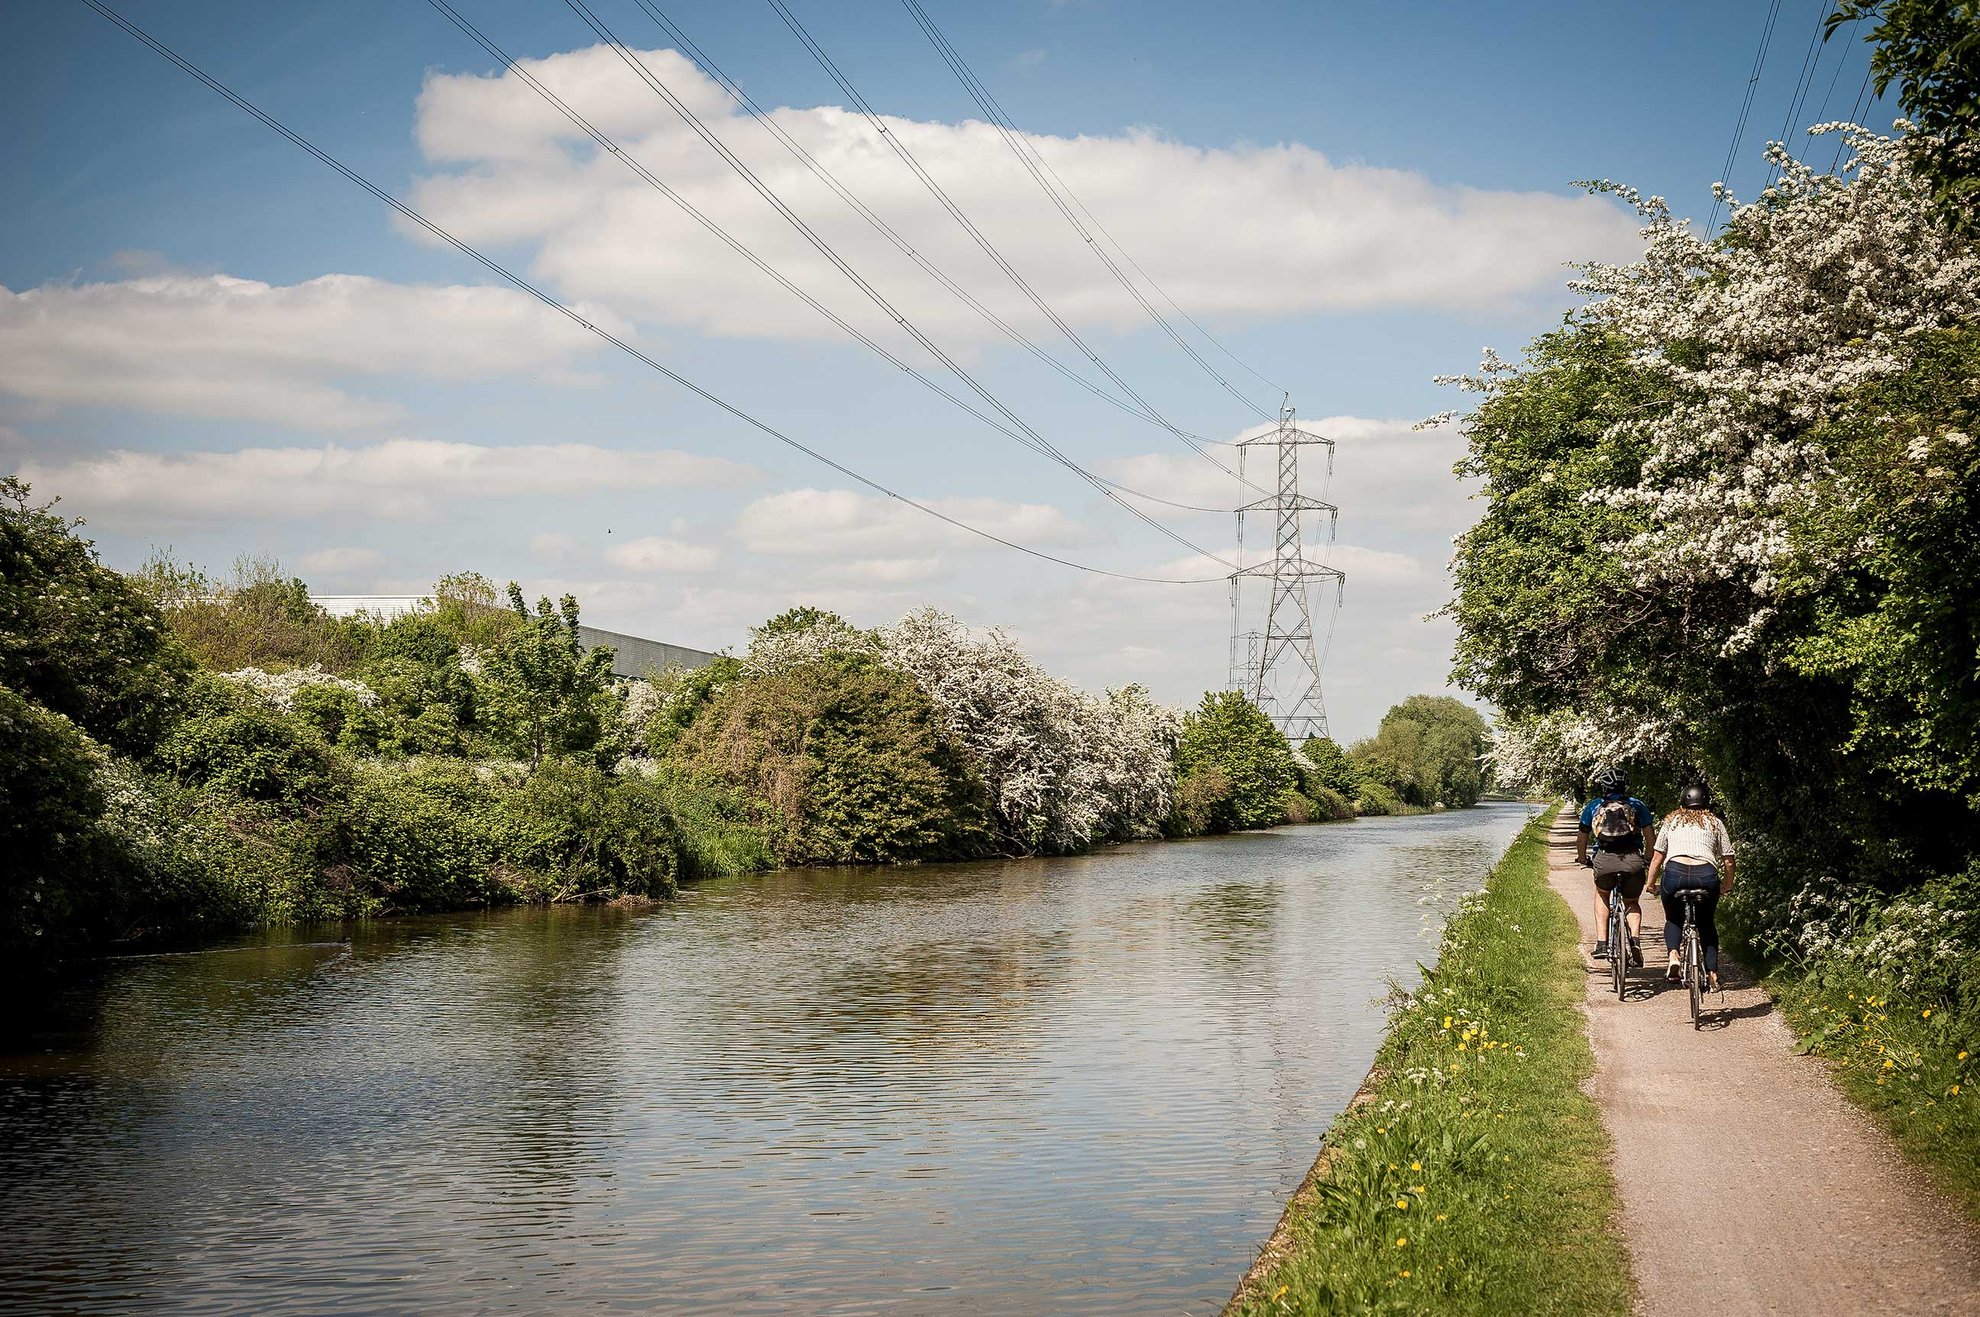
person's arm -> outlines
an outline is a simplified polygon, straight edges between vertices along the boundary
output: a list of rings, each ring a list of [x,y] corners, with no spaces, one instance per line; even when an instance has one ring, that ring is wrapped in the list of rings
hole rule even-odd
[[[1577,836],[1577,853],[1576,864],[1587,865],[1590,840],[1591,835],[1588,827],[1583,826],[1578,829]]]
[[[1657,895],[1660,889],[1659,879],[1661,871],[1666,859],[1666,852],[1662,849],[1657,849],[1652,852],[1647,875],[1647,893],[1653,896]]]
[[[1734,882],[1735,858],[1728,829],[1722,821],[1715,818],[1714,821],[1721,845],[1720,868],[1722,894],[1730,890]]]

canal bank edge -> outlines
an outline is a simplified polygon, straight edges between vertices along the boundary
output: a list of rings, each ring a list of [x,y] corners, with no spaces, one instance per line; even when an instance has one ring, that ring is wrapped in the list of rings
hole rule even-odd
[[[1635,1297],[1630,1263],[1622,1242],[1608,1134],[1583,1084],[1594,1068],[1582,1004],[1584,977],[1574,914],[1547,886],[1549,810],[1532,820],[1491,873],[1483,893],[1466,898],[1446,926],[1438,962],[1416,993],[1402,1002],[1364,1083],[1329,1128],[1315,1163],[1224,1310],[1226,1317],[1279,1313],[1385,1311],[1626,1313]]]

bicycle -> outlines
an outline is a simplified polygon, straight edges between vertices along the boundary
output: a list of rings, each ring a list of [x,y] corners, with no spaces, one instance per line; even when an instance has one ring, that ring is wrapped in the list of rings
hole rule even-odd
[[[1705,985],[1702,940],[1695,922],[1696,903],[1707,894],[1704,888],[1684,888],[1678,894],[1684,905],[1684,918],[1681,936],[1681,962],[1683,976],[1688,988],[1691,1019],[1695,1030],[1702,1028],[1702,1014]]]
[[[1624,999],[1629,953],[1627,935],[1627,914],[1619,880],[1608,892],[1608,933],[1613,987],[1619,1000]]]

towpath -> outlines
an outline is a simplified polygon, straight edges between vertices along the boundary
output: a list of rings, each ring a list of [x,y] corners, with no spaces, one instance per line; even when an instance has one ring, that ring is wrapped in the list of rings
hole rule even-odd
[[[1906,1163],[1888,1137],[1834,1088],[1818,1060],[1795,1054],[1791,1031],[1748,972],[1729,961],[1721,965],[1725,988],[1703,1030],[1690,1027],[1686,993],[1662,988],[1662,910],[1645,898],[1645,969],[1633,970],[1627,1000],[1616,999],[1606,965],[1586,957],[1596,931],[1588,871],[1575,865],[1575,815],[1564,811],[1550,831],[1550,882],[1579,916],[1588,975],[1587,1007],[1596,1068],[1591,1087],[1613,1140],[1624,1230],[1640,1289],[1639,1311],[1652,1317],[1671,1315],[1980,1313],[1980,1235]]]

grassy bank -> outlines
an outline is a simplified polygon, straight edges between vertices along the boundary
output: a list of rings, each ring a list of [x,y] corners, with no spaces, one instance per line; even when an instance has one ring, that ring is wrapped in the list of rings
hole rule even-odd
[[[1580,1008],[1584,989],[1574,916],[1547,887],[1545,838],[1550,816],[1542,814],[1525,830],[1492,874],[1484,894],[1467,898],[1446,929],[1438,965],[1416,995],[1400,1001],[1363,1099],[1338,1118],[1328,1132],[1321,1165],[1288,1212],[1281,1256],[1248,1281],[1228,1311],[1235,1314],[1328,1313],[1624,1313],[1632,1292],[1626,1253],[1612,1226],[1618,1207],[1600,1114],[1578,1086],[1594,1067]]]
[[[1760,906],[1771,904],[1765,860],[1755,866],[1757,882],[1729,903],[1736,951],[1761,969],[1763,981],[1801,1040],[1801,1048],[1830,1062],[1832,1076],[1844,1093],[1877,1118],[1914,1162],[1980,1222],[1980,1010],[1979,904],[1973,876],[1933,883],[1897,900],[1851,903],[1847,893],[1830,894],[1817,916],[1793,927],[1769,927]]]

